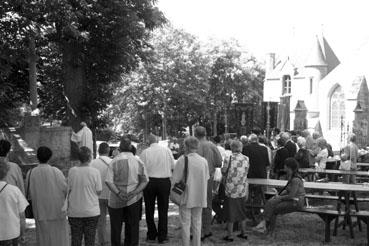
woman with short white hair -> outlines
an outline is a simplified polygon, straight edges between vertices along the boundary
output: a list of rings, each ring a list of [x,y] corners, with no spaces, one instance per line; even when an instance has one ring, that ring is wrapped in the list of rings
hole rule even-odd
[[[192,242],[194,246],[201,246],[201,241],[202,209],[207,207],[207,187],[208,179],[210,178],[207,160],[196,153],[199,142],[197,138],[193,137],[187,137],[184,141],[186,152],[186,154],[181,156],[178,160],[173,172],[173,184],[180,182],[184,177],[185,164],[187,158],[187,180],[184,195],[179,207],[179,211],[182,234],[182,245],[186,246],[190,246],[190,228],[192,228],[192,232],[193,238]]]
[[[309,150],[306,149],[306,139],[303,137],[298,137],[297,142],[299,149],[295,156],[295,159],[298,161],[300,169],[301,168],[308,168],[309,166],[309,157],[310,153]]]
[[[241,234],[236,236],[243,239],[247,239],[246,230],[246,215],[247,213],[245,205],[248,195],[248,188],[247,177],[249,166],[249,159],[241,153],[243,147],[241,142],[237,140],[233,140],[230,145],[232,151],[232,155],[227,159],[224,160],[224,164],[222,170],[222,172],[225,178],[225,194],[226,196],[224,204],[224,209],[225,219],[227,222],[227,235],[222,239],[228,242],[233,242],[232,232],[233,234],[233,225],[236,221],[241,223]]]

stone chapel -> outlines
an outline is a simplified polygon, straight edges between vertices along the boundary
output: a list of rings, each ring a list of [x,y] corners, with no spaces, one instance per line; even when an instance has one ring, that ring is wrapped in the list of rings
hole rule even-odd
[[[369,75],[369,67],[367,60],[369,53],[369,45],[363,46],[348,60],[340,61],[323,35],[315,38],[310,50],[306,51],[304,55],[291,55],[277,61],[274,53],[267,54],[266,63],[266,74],[264,84],[263,101],[276,108],[268,116],[276,121],[275,125],[282,130],[300,130],[307,129],[320,132],[336,151],[347,143],[348,133],[355,132],[358,138],[358,144],[365,148],[369,141],[368,123],[369,117],[369,93],[366,80]]]

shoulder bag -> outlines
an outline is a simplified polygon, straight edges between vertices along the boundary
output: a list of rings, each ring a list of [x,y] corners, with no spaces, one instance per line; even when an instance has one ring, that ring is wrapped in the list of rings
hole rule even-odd
[[[225,194],[225,190],[226,180],[228,176],[229,171],[231,164],[232,159],[231,157],[233,156],[230,156],[228,166],[224,175],[222,176],[222,180],[219,186],[218,193],[218,197],[220,200],[224,200],[226,196]]]
[[[0,193],[3,191],[8,184],[6,183],[2,188],[0,191]]]
[[[181,181],[177,183],[176,182],[170,192],[170,200],[174,203],[179,206],[181,203],[186,187],[188,172],[188,158],[189,157],[185,156],[185,164],[183,177]]]
[[[32,205],[32,202],[30,198],[29,200],[29,196],[30,182],[32,169],[31,168],[28,179],[28,184],[26,194],[27,200],[29,204],[26,208],[25,211],[25,217],[28,218],[33,219],[34,217]]]

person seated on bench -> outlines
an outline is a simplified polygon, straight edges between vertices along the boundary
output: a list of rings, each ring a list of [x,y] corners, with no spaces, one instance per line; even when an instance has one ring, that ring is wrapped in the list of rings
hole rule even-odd
[[[305,197],[305,193],[303,180],[298,173],[298,162],[293,158],[287,158],[284,163],[288,179],[287,185],[275,196],[269,200],[265,204],[263,216],[264,218],[253,230],[258,232],[265,233],[268,231],[273,231],[276,220],[276,216],[279,214],[284,214],[293,212],[298,211],[303,208],[304,204]]]

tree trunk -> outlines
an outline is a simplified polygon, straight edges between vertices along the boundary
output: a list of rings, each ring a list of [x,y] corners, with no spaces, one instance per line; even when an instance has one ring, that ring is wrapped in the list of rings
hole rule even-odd
[[[29,81],[30,99],[30,103],[32,111],[36,109],[38,104],[37,95],[37,77],[36,73],[37,73],[36,67],[37,63],[37,58],[35,44],[35,40],[33,36],[32,35],[29,39],[29,52],[28,56],[29,74]]]
[[[214,117],[213,122],[213,136],[217,136],[218,135],[217,132],[217,112],[214,112],[214,116],[212,117]]]
[[[63,70],[64,88],[64,92],[68,102],[67,109],[68,124],[76,131],[80,129],[80,123],[83,119],[82,110],[83,103],[85,99],[86,85],[85,77],[85,73],[82,56],[80,49],[76,43],[70,42],[65,42],[62,47],[63,57]]]

